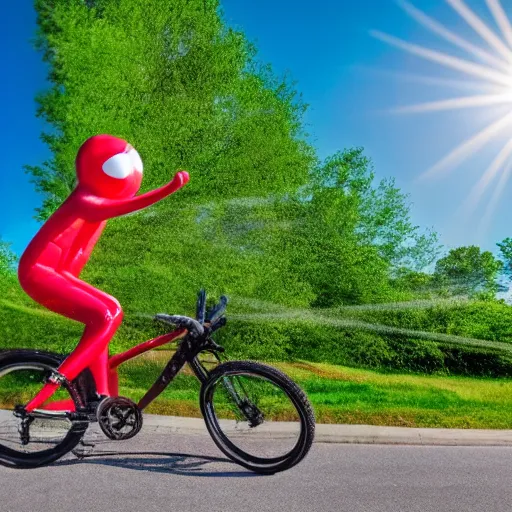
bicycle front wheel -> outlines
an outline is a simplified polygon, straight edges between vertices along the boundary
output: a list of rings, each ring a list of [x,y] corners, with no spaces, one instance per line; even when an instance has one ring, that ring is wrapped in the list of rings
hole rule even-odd
[[[213,370],[201,390],[201,409],[209,432],[220,450],[235,462],[255,472],[269,474],[288,469],[300,462],[310,450],[314,437],[315,421],[312,408],[304,392],[286,375],[273,367],[249,361],[234,361],[221,364]]]

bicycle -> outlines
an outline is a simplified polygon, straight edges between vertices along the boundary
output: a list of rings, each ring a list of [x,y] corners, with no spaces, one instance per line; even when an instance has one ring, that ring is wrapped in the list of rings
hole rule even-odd
[[[286,470],[298,464],[309,452],[314,438],[315,418],[311,404],[302,389],[285,374],[274,367],[251,361],[223,361],[224,348],[211,339],[212,334],[226,324],[227,299],[224,295],[217,304],[206,312],[206,293],[202,289],[198,295],[195,319],[184,316],[156,314],[154,320],[175,326],[172,331],[109,358],[109,381],[112,396],[104,397],[97,395],[93,375],[87,368],[73,381],[69,382],[55,371],[66,356],[34,350],[8,350],[0,353],[0,464],[12,467],[33,468],[52,463],[73,450],[81,443],[90,423],[98,422],[102,432],[111,440],[127,440],[140,432],[143,422],[143,410],[160,395],[187,363],[200,382],[199,405],[208,431],[216,445],[229,459],[254,472],[268,474]],[[153,385],[137,403],[126,397],[118,396],[118,366],[147,351],[179,340],[178,347]],[[60,387],[53,397],[40,408],[27,413],[24,407],[48,379],[59,379]],[[198,356],[205,353],[213,354],[216,364],[213,369],[207,369]]]

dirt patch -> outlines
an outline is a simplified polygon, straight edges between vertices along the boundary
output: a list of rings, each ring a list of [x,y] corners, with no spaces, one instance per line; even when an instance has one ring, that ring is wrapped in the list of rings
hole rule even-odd
[[[288,363],[291,367],[308,371],[312,373],[321,378],[336,380],[355,382],[363,382],[365,381],[364,377],[358,376],[351,374],[347,373],[340,369],[328,368],[321,367],[313,363],[301,362],[296,362],[294,363]]]

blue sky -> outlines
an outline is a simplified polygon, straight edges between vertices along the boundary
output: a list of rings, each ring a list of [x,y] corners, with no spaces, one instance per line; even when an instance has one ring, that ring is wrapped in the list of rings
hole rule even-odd
[[[313,140],[322,158],[344,147],[362,146],[373,161],[378,178],[394,177],[399,187],[411,196],[413,221],[419,225],[436,229],[447,247],[475,244],[494,251],[496,242],[510,235],[508,205],[512,192],[512,183],[506,187],[488,230],[481,232],[474,228],[485,209],[485,204],[468,217],[456,212],[478,179],[506,140],[504,134],[458,167],[434,180],[418,182],[417,177],[465,139],[480,130],[504,112],[503,107],[406,116],[386,113],[391,107],[472,94],[480,91],[459,91],[442,86],[426,85],[399,77],[394,74],[417,74],[459,79],[463,76],[403,52],[371,37],[369,31],[374,29],[463,58],[463,53],[428,31],[405,14],[393,0],[367,0],[349,1],[261,0],[255,1],[223,0],[225,18],[229,24],[243,30],[257,46],[261,60],[271,63],[278,74],[287,72],[297,83],[296,87],[310,106],[306,121]],[[38,135],[45,125],[35,117],[34,95],[45,88],[45,66],[29,42],[35,29],[35,14],[30,0],[21,0],[2,5],[0,38],[3,50],[3,78],[0,82],[0,97],[3,121],[0,126],[4,168],[0,175],[0,188],[5,193],[0,205],[0,236],[12,242],[16,251],[21,252],[39,227],[32,217],[39,200],[22,169],[23,164],[37,164],[49,156]],[[413,0],[415,5],[467,39],[485,48],[486,44],[451,10],[444,0]],[[483,0],[467,0],[467,4],[498,32]]]

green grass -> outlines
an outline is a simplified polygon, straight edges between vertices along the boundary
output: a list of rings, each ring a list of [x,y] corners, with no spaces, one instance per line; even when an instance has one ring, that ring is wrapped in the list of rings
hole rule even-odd
[[[406,374],[392,374],[319,363],[298,362],[294,363],[272,363],[290,376],[305,390],[313,405],[318,423],[342,423],[418,427],[508,429],[512,427],[512,379],[494,379]],[[148,412],[158,414],[183,415],[199,417],[198,396],[199,384],[190,371],[181,374],[149,408]],[[153,382],[170,354],[166,351],[159,351],[150,359],[142,357],[125,364],[120,370],[121,394],[138,400]]]
[[[511,375],[510,356],[483,349],[471,353],[458,347],[448,354],[441,353],[439,345],[425,341],[414,345],[406,338],[388,339],[372,333],[330,328],[321,329],[303,324],[250,324],[233,321],[219,335],[218,341],[226,345],[227,351],[233,358],[282,361],[274,364],[284,370],[305,389],[314,406],[319,422],[457,428],[510,428],[512,424],[512,379],[442,375],[441,372],[492,375]],[[74,349],[82,331],[82,326],[45,310],[25,295],[15,280],[0,284],[0,349],[21,347],[48,350],[65,353]],[[447,321],[433,330],[460,335],[481,335],[484,339],[510,341],[507,333],[509,306],[473,304],[466,310],[441,310]],[[199,416],[198,399],[198,384],[192,375],[182,374],[147,412]],[[140,399],[158,375],[168,354],[159,351],[152,355],[139,358],[121,369],[121,394]],[[116,352],[128,348],[159,332],[148,319],[128,313],[123,326],[114,339],[110,350]],[[388,325],[404,325],[419,329],[432,328],[430,314],[413,311],[411,319],[399,318],[363,318],[364,322],[377,319]],[[493,325],[503,316],[499,333],[473,333],[472,319],[485,314],[490,315],[483,324]],[[417,371],[432,371],[433,375],[407,373],[392,369],[399,366]],[[372,366],[386,371],[354,369],[358,366]],[[316,360],[310,363],[299,363],[297,359]],[[461,325],[458,319],[466,319],[467,327]],[[163,306],[154,310],[167,310]]]
[[[512,424],[512,379],[497,380],[460,377],[445,377],[408,374],[386,374],[325,364],[283,364],[278,366],[285,371],[305,389],[317,412],[318,421],[328,423],[345,423],[423,427],[466,428],[510,428]]]

